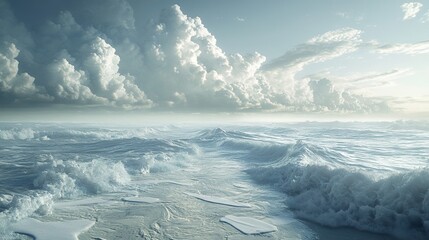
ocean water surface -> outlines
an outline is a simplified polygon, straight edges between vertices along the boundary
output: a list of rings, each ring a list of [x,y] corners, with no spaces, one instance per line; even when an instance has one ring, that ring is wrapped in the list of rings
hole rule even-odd
[[[127,126],[87,124],[43,123],[0,123],[0,239],[31,239],[28,235],[36,234],[30,227],[27,231],[17,230],[19,224],[32,219],[45,223],[90,220],[94,224],[78,234],[80,239],[429,239],[429,124],[425,122],[398,121],[394,122],[328,122],[229,124],[183,124],[163,126]],[[228,215],[256,219],[275,227],[275,231],[248,235],[221,219]]]

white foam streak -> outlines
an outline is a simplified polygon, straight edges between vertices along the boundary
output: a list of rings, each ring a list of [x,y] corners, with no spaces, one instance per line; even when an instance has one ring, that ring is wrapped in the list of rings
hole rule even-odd
[[[35,136],[35,131],[30,128],[24,128],[22,129],[16,129],[4,130],[0,130],[0,139],[5,140],[24,140],[33,139]]]
[[[301,217],[332,227],[349,226],[368,231],[394,234],[400,237],[411,236],[415,239],[423,239],[429,232],[429,170],[420,170],[396,175],[376,181],[360,173],[348,171],[344,169],[330,169],[326,166],[308,165],[303,167],[292,163],[281,167],[270,167],[253,169],[248,171],[255,179],[263,183],[272,183],[288,195],[286,199],[288,206],[294,210]]]
[[[130,181],[130,177],[127,172],[122,162],[112,163],[104,159],[97,159],[87,162],[79,162],[72,160],[67,161],[56,159],[49,154],[46,161],[39,164],[40,174],[33,182],[36,187],[44,189],[52,193],[58,198],[76,196],[84,193],[87,194],[96,194],[102,192],[114,191],[117,186],[126,184]]]

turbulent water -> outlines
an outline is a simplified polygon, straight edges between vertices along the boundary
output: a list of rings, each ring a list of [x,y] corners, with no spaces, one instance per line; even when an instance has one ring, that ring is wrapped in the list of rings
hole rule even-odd
[[[97,222],[91,229],[80,235],[79,239],[246,239],[250,238],[218,219],[228,214],[258,218],[277,226],[278,231],[254,236],[250,239],[334,239],[420,239],[429,239],[429,124],[422,122],[340,123],[308,123],[282,124],[186,125],[151,127],[133,127],[72,124],[36,124],[0,123],[0,239],[26,239],[25,235],[14,234],[10,225],[29,217],[45,221],[61,221],[69,219],[89,219]],[[193,197],[188,193],[195,193],[226,198],[248,204],[250,208],[237,208],[205,202]],[[150,204],[129,203],[122,199],[129,196],[145,196],[160,199],[160,203]]]

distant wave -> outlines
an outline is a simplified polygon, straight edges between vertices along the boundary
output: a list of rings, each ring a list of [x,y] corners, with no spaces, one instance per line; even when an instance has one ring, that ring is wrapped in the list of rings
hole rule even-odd
[[[183,151],[191,153],[197,150],[194,147],[183,141],[179,140],[157,139],[126,138],[124,139],[120,139],[104,140],[80,143],[70,144],[71,148],[78,148],[81,152],[88,153],[99,153],[122,154],[130,152],[137,152],[142,154],[149,152],[179,152]]]
[[[146,127],[148,128],[126,129],[71,129],[63,131],[56,132],[52,133],[56,135],[53,136],[61,138],[67,137],[80,139],[84,138],[106,140],[115,139],[138,138],[147,138],[155,135],[160,133],[160,129],[152,128]]]
[[[242,138],[246,139],[247,138],[252,138],[252,135],[239,131],[227,131],[221,128],[217,128],[213,129],[208,129],[200,131],[198,136],[193,139],[200,141],[201,142],[216,142],[224,140],[228,138],[242,139]]]
[[[213,130],[205,130],[202,135],[200,135],[198,139],[211,142],[219,150],[224,150],[226,155],[229,154],[236,157],[237,159],[256,164],[284,164],[288,163],[307,164],[315,164],[317,161],[319,164],[336,166],[350,163],[347,161],[347,157],[338,152],[322,147],[305,143],[300,140],[293,144],[288,144],[276,142],[260,138],[260,136],[238,131],[228,131],[218,128]]]
[[[229,131],[219,128],[207,129],[200,132],[198,136],[193,139],[196,143],[205,147],[212,148],[217,152],[223,155],[224,157],[233,158],[240,160],[259,162],[271,161],[279,158],[285,154],[285,150],[283,145],[258,140],[258,137],[251,134],[240,131]]]
[[[0,139],[3,140],[24,140],[33,139],[35,136],[36,132],[30,128],[22,128],[20,129],[16,128],[12,128],[14,129],[0,130]]]
[[[153,128],[148,127],[132,129],[98,129],[93,128],[69,129],[63,129],[62,127],[54,126],[49,128],[42,126],[35,127],[16,127],[5,129],[0,129],[0,140],[28,140],[32,139],[43,140],[59,139],[63,140],[68,139],[72,141],[93,140],[109,140],[116,139],[139,138],[150,138],[156,136],[167,129]]]
[[[420,130],[429,131],[429,121],[425,121],[421,120],[422,121],[409,120],[407,121],[403,120],[399,120],[401,121],[396,121],[389,124],[389,128],[397,130]]]

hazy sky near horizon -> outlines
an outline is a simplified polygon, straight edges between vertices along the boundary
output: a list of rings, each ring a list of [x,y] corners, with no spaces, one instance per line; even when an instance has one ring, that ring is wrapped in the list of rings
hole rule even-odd
[[[333,1],[237,0],[233,1],[149,0],[78,0],[74,1],[58,0],[27,1],[23,0],[0,0],[0,107],[9,109],[30,107],[91,109],[98,107],[118,109],[177,112],[283,112],[305,113],[309,112],[356,113],[429,113],[429,1]]]

